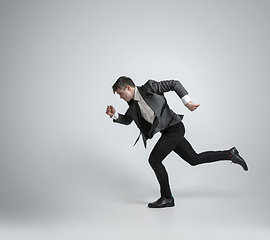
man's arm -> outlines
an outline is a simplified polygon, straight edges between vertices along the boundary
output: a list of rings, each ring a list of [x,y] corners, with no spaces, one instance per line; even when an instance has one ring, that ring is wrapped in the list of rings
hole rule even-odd
[[[164,92],[175,91],[177,94],[181,99],[186,107],[191,111],[193,111],[197,109],[200,105],[201,104],[196,104],[192,102],[189,96],[187,91],[183,86],[178,80],[167,80],[159,82],[157,82],[153,80],[150,80],[147,82],[154,92],[158,94],[163,94]]]
[[[148,83],[152,91],[158,94],[162,94],[166,92],[173,91],[175,91],[180,98],[184,97],[184,96],[188,95],[188,93],[181,83],[177,80],[168,80],[157,82],[153,80],[149,80],[146,84]]]
[[[106,114],[109,115],[112,119],[113,117],[113,122],[121,123],[122,124],[127,125],[131,124],[131,123],[133,120],[130,115],[129,110],[129,109],[126,111],[125,115],[120,114],[116,112],[115,108],[111,105],[109,105],[108,107],[107,105]]]

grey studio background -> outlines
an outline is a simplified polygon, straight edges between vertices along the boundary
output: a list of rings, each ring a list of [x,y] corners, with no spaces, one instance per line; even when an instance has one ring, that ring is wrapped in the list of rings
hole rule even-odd
[[[0,206],[0,239],[165,239],[270,239],[269,185],[269,114],[268,97],[270,69],[269,1],[238,0],[214,1],[209,0],[123,1],[11,1],[0,0],[0,59],[1,97]],[[239,166],[224,162],[193,167],[189,166],[173,153],[165,160],[176,202],[176,208],[156,210],[146,208],[148,202],[156,200],[159,196],[157,181],[147,161],[148,156],[159,136],[148,142],[148,147],[145,151],[141,140],[133,147],[138,131],[134,124],[128,127],[115,124],[105,114],[106,105],[111,104],[122,114],[128,105],[112,92],[111,86],[120,75],[130,76],[139,86],[147,80],[178,79],[183,83],[193,101],[202,105],[194,112],[188,112],[174,92],[165,94],[173,111],[185,114],[186,136],[197,151],[227,149],[236,146],[249,165],[249,172],[244,172]]]

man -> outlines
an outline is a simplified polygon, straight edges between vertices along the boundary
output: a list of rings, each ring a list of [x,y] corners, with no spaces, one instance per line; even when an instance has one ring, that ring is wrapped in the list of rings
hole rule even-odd
[[[248,168],[243,158],[239,155],[238,150],[234,147],[229,150],[223,151],[209,151],[200,153],[196,153],[188,141],[184,138],[185,129],[182,121],[183,115],[176,115],[169,107],[163,93],[174,90],[181,99],[186,107],[191,111],[196,110],[200,105],[192,102],[186,90],[179,81],[174,80],[170,80],[158,82],[150,80],[140,87],[136,86],[130,78],[123,76],[116,81],[112,87],[114,93],[116,92],[120,97],[128,103],[129,107],[124,115],[117,113],[113,105],[107,106],[106,113],[112,118],[114,122],[129,125],[133,120],[141,132],[134,145],[136,144],[141,134],[144,144],[146,148],[146,141],[152,138],[155,133],[161,132],[161,136],[154,147],[149,157],[149,162],[155,173],[160,186],[160,191],[161,197],[156,201],[147,205],[151,208],[173,207],[175,203],[170,189],[168,175],[166,170],[162,162],[170,152],[174,151],[177,154],[184,160],[193,166],[200,164],[213,162],[223,160],[230,160],[234,163],[241,165],[246,172]]]

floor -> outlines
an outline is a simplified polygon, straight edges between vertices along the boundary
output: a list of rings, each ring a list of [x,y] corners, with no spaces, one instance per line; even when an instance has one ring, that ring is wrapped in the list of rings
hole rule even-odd
[[[133,240],[155,239],[212,240],[237,240],[241,239],[250,240],[258,239],[265,240],[270,239],[270,225],[269,210],[263,207],[268,205],[267,200],[255,192],[241,191],[241,182],[238,188],[218,190],[218,187],[212,186],[191,185],[187,184],[175,189],[174,194],[176,206],[172,208],[160,209],[147,209],[147,203],[156,200],[157,196],[155,181],[133,181],[132,177],[126,180],[113,178],[113,174],[106,180],[95,178],[98,183],[98,192],[93,180],[96,175],[92,173],[87,182],[82,168],[76,179],[75,168],[72,174],[62,179],[62,185],[59,179],[57,186],[44,187],[43,194],[39,193],[39,198],[24,204],[18,200],[17,204],[21,204],[17,209],[15,203],[10,203],[8,211],[2,212],[0,232],[1,239],[10,240],[20,240],[25,239],[29,240],[90,239],[106,240],[127,239]],[[208,167],[210,174],[212,167]],[[172,185],[176,185],[174,180]],[[202,167],[201,172],[205,171]]]
[[[36,222],[21,219],[20,221],[2,224],[1,233],[1,238],[7,240],[12,239],[54,239],[116,239],[193,239],[209,240],[214,239],[224,239],[236,240],[240,239],[251,240],[255,239],[266,240],[270,238],[270,231],[269,227],[262,224],[263,220],[256,211],[249,211],[253,206],[244,203],[247,196],[220,196],[213,194],[201,196],[194,194],[187,194],[182,196],[176,196],[177,205],[173,208],[163,209],[148,209],[145,202],[138,200],[116,200],[113,202],[104,201],[98,202],[93,199],[92,203],[82,212],[60,219],[37,220]],[[254,204],[258,203],[254,198]]]

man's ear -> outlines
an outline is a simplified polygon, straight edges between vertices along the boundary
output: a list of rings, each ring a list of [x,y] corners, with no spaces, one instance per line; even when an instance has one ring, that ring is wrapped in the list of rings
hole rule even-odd
[[[129,85],[127,85],[126,88],[129,92],[131,90],[131,86]]]

